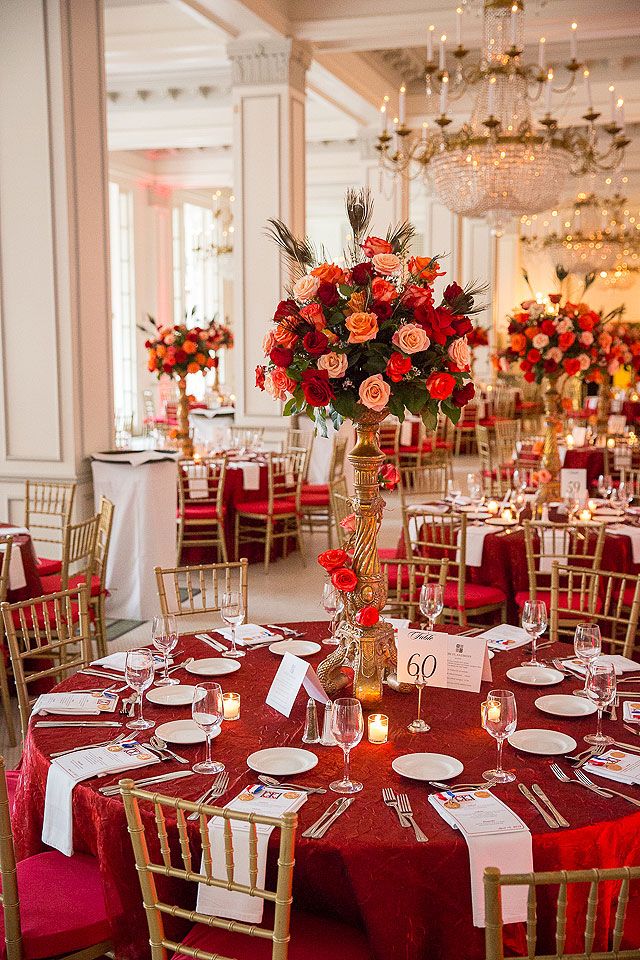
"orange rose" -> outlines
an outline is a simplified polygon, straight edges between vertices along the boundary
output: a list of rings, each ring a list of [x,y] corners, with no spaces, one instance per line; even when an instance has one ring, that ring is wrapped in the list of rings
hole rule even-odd
[[[381,302],[391,302],[397,295],[397,291],[393,284],[381,277],[376,277],[372,283],[372,291],[374,299]]]
[[[511,335],[511,339],[510,344],[512,351],[518,354],[522,354],[526,348],[526,339],[524,335],[520,333],[516,333]]]
[[[336,283],[341,283],[344,279],[345,275],[343,270],[338,265],[327,263],[322,263],[311,271],[311,275],[317,277],[321,282]]]
[[[376,315],[372,313],[362,312],[351,314],[346,321],[346,326],[350,333],[348,339],[350,343],[362,343],[375,338],[378,332],[378,320]]]
[[[287,393],[292,394],[296,387],[296,382],[288,376],[285,369],[281,367],[275,367],[271,372],[271,376],[274,389],[280,399],[284,399]]]
[[[314,302],[306,305],[300,310],[300,316],[313,325],[318,330],[322,330],[326,322],[322,308],[319,304]]]
[[[329,343],[334,344],[339,341],[339,337],[332,331],[327,328],[323,328],[320,332],[322,332],[325,336],[329,342]]]
[[[166,354],[167,350],[167,348],[162,344],[158,344],[155,351],[158,358],[164,358]]]
[[[540,331],[536,325],[531,327],[527,327],[525,331],[526,335],[529,339],[533,339]]]
[[[297,342],[298,338],[297,334],[283,325],[278,325],[274,332],[274,338],[279,345],[291,347]]]
[[[190,373],[196,373],[200,372],[200,367],[198,363],[194,362],[190,362],[187,367],[187,372]]]
[[[206,365],[207,357],[202,353],[197,353],[194,359],[197,362],[202,366]]]
[[[197,352],[197,347],[195,342],[190,339],[186,339],[182,346],[186,354],[193,354]]]
[[[150,357],[148,361],[148,371],[153,372],[157,370],[157,362],[155,357]]]
[[[437,261],[432,263],[432,258],[415,256],[410,259],[408,263],[409,272],[430,283],[434,281],[437,277],[445,274],[439,271],[439,264]]]
[[[351,296],[347,304],[347,309],[350,314],[362,312],[364,310],[365,302],[365,294],[361,291],[356,291]]]

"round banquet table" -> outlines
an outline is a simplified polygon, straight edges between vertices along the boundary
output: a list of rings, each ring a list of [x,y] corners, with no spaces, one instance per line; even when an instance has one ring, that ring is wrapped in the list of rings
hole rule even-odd
[[[573,469],[586,469],[587,485],[589,489],[595,488],[599,476],[605,474],[605,452],[603,447],[583,447],[567,450],[564,458],[563,467]]]
[[[464,839],[451,829],[427,803],[426,785],[400,777],[390,767],[395,756],[422,750],[453,754],[464,762],[464,780],[480,780],[482,771],[495,763],[495,743],[481,730],[479,705],[491,685],[484,683],[480,694],[429,688],[424,699],[431,733],[414,736],[405,729],[415,713],[416,696],[385,690],[382,708],[390,717],[390,739],[386,745],[371,745],[364,739],[352,754],[352,774],[366,785],[353,804],[321,841],[306,840],[300,835],[333,800],[333,794],[312,795],[300,810],[294,881],[294,906],[330,914],[365,928],[375,960],[481,960],[484,956],[484,931],[472,926],[468,851]],[[559,783],[548,769],[548,758],[518,752],[505,744],[505,762],[527,786],[537,781],[571,822],[571,829],[551,830],[518,791],[516,782],[495,788],[496,793],[529,825],[533,839],[533,863],[536,870],[569,869],[640,864],[640,810],[618,798],[602,799],[587,790]],[[119,960],[148,959],[147,927],[121,799],[101,796],[96,786],[115,781],[113,777],[79,783],[73,792],[74,850],[88,852],[99,858],[108,908],[117,918],[119,902],[126,906],[126,923],[114,926],[113,935]],[[223,760],[232,779],[222,804],[256,779],[246,766],[247,755],[264,746],[301,745],[307,697],[301,691],[288,720],[265,705],[265,696],[280,660],[265,648],[248,653],[239,671],[222,679],[223,689],[241,692],[241,720],[223,723],[221,734],[214,741],[214,757]],[[14,827],[19,858],[40,852],[44,799],[50,752],[72,744],[103,740],[102,731],[32,728],[26,738]],[[568,692],[579,684],[573,678],[545,691],[508,682],[504,671],[522,660],[523,649],[497,654],[493,661],[493,687],[506,686],[516,691],[520,728],[556,728],[571,734],[582,747],[582,736],[594,728],[595,718],[561,719],[542,714],[533,703],[543,692]],[[412,830],[401,830],[395,815],[380,800],[383,785],[409,794],[416,818],[431,842],[417,845]],[[320,761],[300,782],[325,786],[343,770],[341,750],[312,745]],[[569,902],[567,951],[582,951],[586,889]],[[159,792],[194,800],[211,780],[196,774],[185,779],[158,785]],[[595,948],[600,949],[613,925],[612,892],[604,888]],[[551,954],[554,906],[545,899],[546,887],[539,901],[540,934]],[[158,723],[189,715],[189,707],[167,708],[146,704],[144,714]],[[640,891],[632,889],[626,936],[640,936]],[[184,637],[175,656],[209,657],[212,650],[194,638]],[[308,638],[320,641],[326,634],[326,623],[298,624]],[[523,950],[523,923],[505,928],[509,943]],[[76,676],[62,683],[61,689],[95,686],[95,678]],[[201,757],[203,745],[174,748],[192,762]],[[191,837],[195,863],[199,862],[199,836],[196,823]],[[625,740],[622,720],[604,723]],[[156,836],[149,809],[147,837]],[[331,647],[309,658],[315,666]],[[162,772],[180,768],[178,763],[164,762]],[[177,673],[182,682],[194,682],[192,675]]]

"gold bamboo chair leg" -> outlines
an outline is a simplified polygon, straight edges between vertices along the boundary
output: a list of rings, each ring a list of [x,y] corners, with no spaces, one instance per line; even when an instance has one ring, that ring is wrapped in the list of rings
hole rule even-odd
[[[91,603],[94,613],[94,623],[96,646],[98,657],[101,658],[107,655],[106,620],[106,608],[104,595],[100,593],[100,596],[94,599]]]
[[[4,660],[4,656],[0,656],[0,695],[10,746],[16,747],[16,739],[15,726],[13,721],[13,717],[11,699],[6,668]]]
[[[237,561],[239,558],[239,549],[240,527],[240,518],[238,514],[236,514],[235,519],[234,542],[234,557],[233,559]]]
[[[269,567],[272,543],[273,525],[273,519],[268,516],[266,528],[265,545],[264,567],[265,573],[269,573]]]
[[[224,563],[228,563],[228,555],[224,527],[223,523],[219,520],[217,524],[219,544],[219,549]]]
[[[181,561],[183,545],[184,533],[184,520],[180,519],[178,526],[177,548],[176,559],[176,565],[180,565]]]
[[[296,527],[296,537],[301,559],[302,565],[306,568],[306,561],[303,542],[301,521],[299,516],[297,516],[295,521]],[[329,531],[331,528],[331,524],[329,524]]]

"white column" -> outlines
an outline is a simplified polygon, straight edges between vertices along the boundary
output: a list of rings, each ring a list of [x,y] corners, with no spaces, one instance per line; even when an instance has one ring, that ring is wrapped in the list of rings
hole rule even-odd
[[[77,479],[81,484],[76,504],[79,516],[92,510],[91,476],[86,455],[110,445],[113,413],[111,363],[106,146],[102,9],[101,0],[24,0],[0,4],[0,328],[0,518],[21,519],[24,478]]]
[[[254,368],[263,361],[261,343],[278,301],[282,298],[288,278],[285,264],[276,247],[265,235],[268,218],[281,218],[298,236],[305,233],[305,75],[311,58],[307,46],[290,39],[238,39],[229,43],[228,52],[232,65],[234,128],[234,321],[236,341],[233,353],[235,367],[236,421],[263,425],[279,425],[281,411],[268,395],[255,388]]]

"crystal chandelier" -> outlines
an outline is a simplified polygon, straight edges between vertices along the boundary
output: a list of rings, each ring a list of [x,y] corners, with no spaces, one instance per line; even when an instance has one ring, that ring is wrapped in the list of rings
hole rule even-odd
[[[544,40],[540,41],[537,66],[524,64],[521,59],[524,47],[524,0],[485,0],[483,16],[483,51],[479,64],[466,66],[468,51],[461,42],[462,8],[457,9],[457,45],[448,59],[445,36],[441,37],[437,61],[434,55],[433,28],[429,29],[425,67],[427,115],[437,106],[434,131],[425,123],[420,134],[405,123],[406,86],[400,87],[399,110],[390,133],[388,97],[381,108],[382,126],[377,145],[382,169],[409,177],[422,176],[430,181],[438,199],[454,213],[487,219],[497,234],[510,219],[551,207],[558,201],[567,176],[617,168],[629,141],[625,136],[622,101],[614,100],[611,120],[604,128],[605,138],[595,124],[600,115],[592,106],[589,73],[577,59],[577,25],[572,23],[570,60],[564,65],[569,77],[563,86],[556,86],[554,69],[547,66]],[[552,112],[552,96],[569,92],[582,69],[589,103],[580,129],[562,128]],[[469,92],[476,96],[471,116],[460,128],[451,132],[447,106]],[[532,106],[544,101],[544,115],[536,122],[532,115]]]
[[[234,195],[224,196],[222,190],[217,190],[213,196],[212,223],[208,229],[200,232],[195,235],[192,242],[193,253],[202,260],[206,260],[210,258],[222,258],[229,257],[233,252],[233,236],[234,230],[232,205],[235,199]]]

